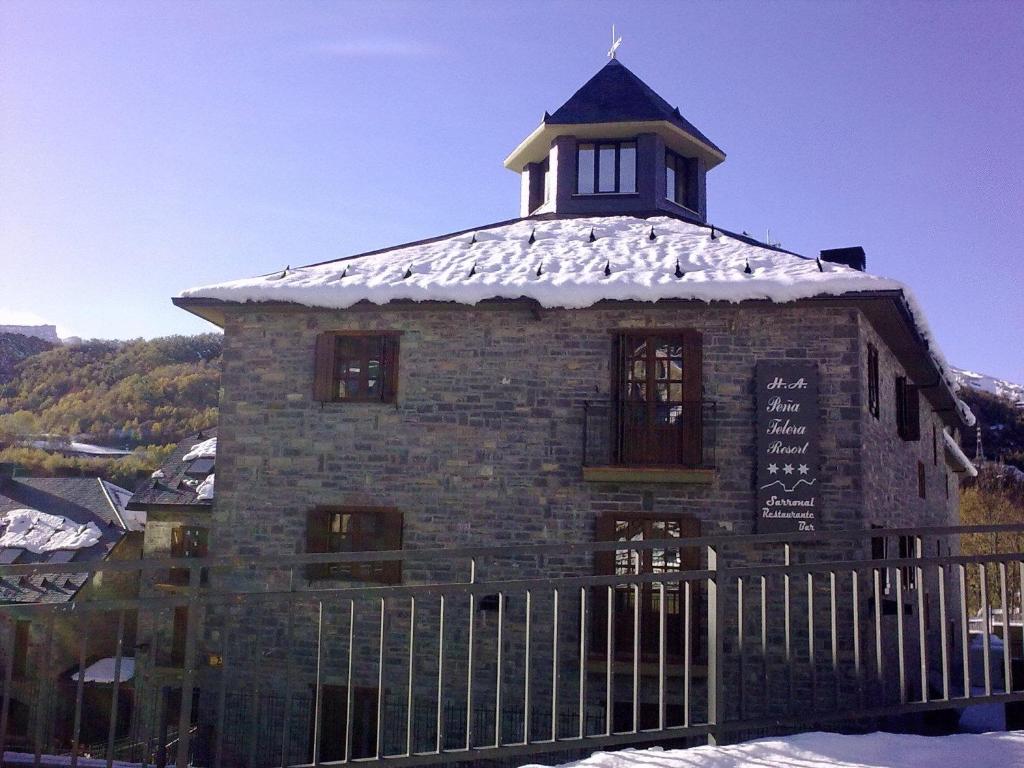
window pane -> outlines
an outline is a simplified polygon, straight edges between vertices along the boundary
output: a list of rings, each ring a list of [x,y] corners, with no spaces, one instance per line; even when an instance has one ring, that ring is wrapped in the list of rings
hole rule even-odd
[[[599,152],[599,181],[598,192],[615,192],[615,161],[616,149],[615,145],[600,145]]]
[[[594,168],[595,158],[593,145],[587,144],[579,145],[578,154],[578,178],[577,193],[582,194],[592,194],[594,191]]]
[[[675,170],[673,166],[673,158],[670,156],[666,158],[666,197],[670,200],[677,202],[675,198],[676,183],[675,174]]]
[[[688,206],[687,174],[684,162],[679,162],[676,177],[676,183],[675,200],[678,204]]]
[[[622,144],[620,148],[620,180],[619,191],[623,193],[634,193],[636,190],[636,151],[635,144],[630,143],[628,144]]]

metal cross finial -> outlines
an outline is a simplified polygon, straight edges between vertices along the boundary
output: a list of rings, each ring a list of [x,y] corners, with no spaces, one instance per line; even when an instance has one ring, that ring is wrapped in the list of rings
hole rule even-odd
[[[616,57],[616,50],[620,47],[622,40],[621,36],[616,37],[614,23],[612,26],[612,34],[611,36],[612,44],[607,54],[608,58],[614,60]]]

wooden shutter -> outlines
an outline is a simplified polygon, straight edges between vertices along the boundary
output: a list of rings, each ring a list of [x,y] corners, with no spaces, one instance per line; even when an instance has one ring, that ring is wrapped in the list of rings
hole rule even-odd
[[[905,384],[906,408],[906,439],[912,441],[919,441],[921,436],[920,431],[919,391],[918,387],[912,384]]]
[[[603,513],[596,518],[595,541],[615,541],[615,525],[616,517],[614,513]],[[595,573],[599,575],[610,575],[614,573],[615,551],[609,550],[595,553],[594,560]]]
[[[683,333],[683,369],[684,429],[682,440],[682,461],[685,466],[701,466],[703,457],[702,346],[702,333],[690,330]]]
[[[313,399],[319,402],[329,402],[336,399],[335,386],[335,359],[336,335],[332,332],[319,333],[316,338],[315,349]]]
[[[314,509],[309,512],[307,518],[307,533],[306,552],[311,553],[324,553],[329,551],[329,530],[331,515],[330,509]],[[330,563],[316,563],[307,565],[307,578],[312,579],[326,578],[330,576],[331,567]]]
[[[610,451],[607,457],[612,464],[621,462],[623,453],[624,417],[623,402],[625,395],[624,384],[625,374],[625,356],[627,347],[626,334],[618,333],[613,335],[612,344],[612,352],[610,368],[610,386],[611,400],[609,414],[609,421]],[[598,465],[607,459],[603,457],[597,460]]]
[[[171,556],[176,558],[185,556],[184,547],[184,528],[179,526],[172,529],[171,534],[171,541],[170,552]]]
[[[397,399],[398,379],[399,347],[399,336],[395,334],[388,334],[383,337],[382,344],[382,364],[383,368],[382,397],[382,402],[393,402]]]

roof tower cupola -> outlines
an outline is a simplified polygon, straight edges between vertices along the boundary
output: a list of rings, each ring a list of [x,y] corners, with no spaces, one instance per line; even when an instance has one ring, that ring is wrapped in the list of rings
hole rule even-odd
[[[613,58],[553,114],[545,113],[542,123],[505,159],[505,167],[522,175],[521,216],[549,213],[606,215],[666,213],[698,221],[707,220],[705,173],[725,159],[723,151],[681,115],[678,107],[672,106],[618,60]]]

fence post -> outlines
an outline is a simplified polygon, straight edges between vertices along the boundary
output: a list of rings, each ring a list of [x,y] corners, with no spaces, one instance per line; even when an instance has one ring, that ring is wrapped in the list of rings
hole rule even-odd
[[[707,549],[708,569],[713,574],[708,578],[707,639],[708,713],[708,723],[710,727],[708,734],[708,745],[719,745],[723,739],[719,728],[723,724],[725,700],[724,693],[724,621],[725,615],[723,571],[719,568],[719,554],[716,545],[709,545]]]

